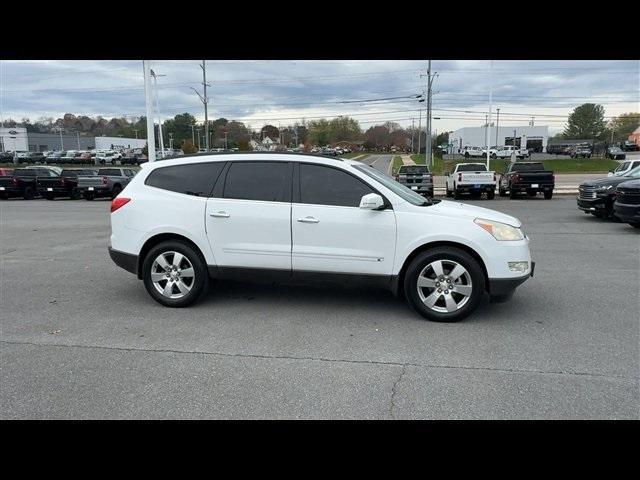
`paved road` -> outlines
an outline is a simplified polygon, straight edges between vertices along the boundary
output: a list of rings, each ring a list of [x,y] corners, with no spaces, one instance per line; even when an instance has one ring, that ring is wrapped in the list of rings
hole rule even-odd
[[[201,303],[189,309],[165,309],[150,299],[139,280],[112,264],[105,250],[110,235],[108,201],[0,201],[0,418],[639,418],[639,231],[623,224],[602,221],[576,211],[574,199],[558,197],[553,199],[473,201],[522,218],[537,262],[536,276],[521,286],[509,304],[485,304],[472,317],[456,325],[426,322],[389,294],[362,290],[217,284]]]
[[[372,166],[377,169],[386,174],[388,174],[389,167],[391,162],[393,158],[393,155],[387,155],[373,154],[368,156],[361,160],[362,162]]]

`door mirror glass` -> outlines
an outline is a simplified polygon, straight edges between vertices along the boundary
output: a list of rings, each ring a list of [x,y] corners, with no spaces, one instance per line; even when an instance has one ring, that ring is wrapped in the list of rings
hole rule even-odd
[[[384,204],[383,198],[378,194],[374,193],[370,193],[363,196],[360,202],[359,208],[375,210],[383,208]]]

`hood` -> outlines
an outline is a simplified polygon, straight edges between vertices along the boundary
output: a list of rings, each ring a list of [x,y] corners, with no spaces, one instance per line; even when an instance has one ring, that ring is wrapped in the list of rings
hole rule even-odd
[[[618,187],[622,187],[626,189],[635,189],[640,190],[640,179],[636,179],[632,180],[628,180],[624,182],[619,184]]]
[[[490,209],[448,200],[443,200],[436,204],[428,207],[418,207],[420,208],[428,208],[430,213],[436,213],[449,216],[466,217],[470,219],[479,218],[505,223],[514,227],[520,227],[521,223],[518,219],[512,216]]]
[[[580,184],[581,187],[584,186],[602,187],[611,185],[612,186],[616,186],[621,183],[632,179],[632,177],[618,176],[614,176],[597,179],[584,182]]]

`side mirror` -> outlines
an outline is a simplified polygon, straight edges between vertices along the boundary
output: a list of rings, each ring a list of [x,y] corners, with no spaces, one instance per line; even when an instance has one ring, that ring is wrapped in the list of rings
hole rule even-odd
[[[375,210],[380,209],[384,206],[384,202],[382,197],[379,194],[372,193],[365,195],[361,198],[359,208],[366,209]]]

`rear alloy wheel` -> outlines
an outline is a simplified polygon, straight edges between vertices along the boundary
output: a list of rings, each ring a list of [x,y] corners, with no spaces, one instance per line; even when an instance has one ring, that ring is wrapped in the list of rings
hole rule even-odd
[[[412,261],[406,272],[404,280],[404,288],[405,294],[412,307],[425,318],[429,320],[443,322],[455,322],[461,320],[473,312],[481,301],[485,287],[485,281],[481,266],[472,256],[460,249],[449,247],[440,247],[420,254]]]
[[[151,249],[145,258],[143,266],[143,280],[148,293],[158,302],[169,307],[185,307],[195,302],[208,286],[208,273],[205,262],[201,255],[187,244],[179,241],[166,241]]]

